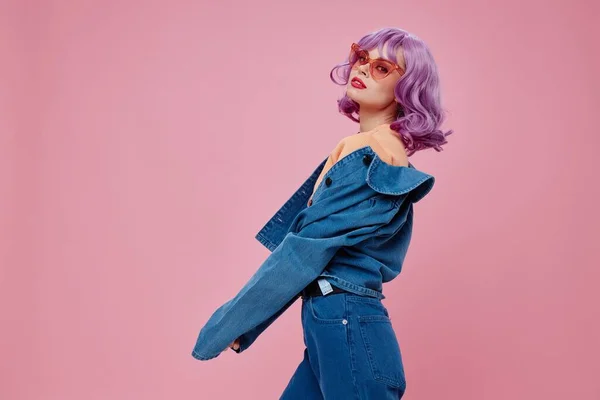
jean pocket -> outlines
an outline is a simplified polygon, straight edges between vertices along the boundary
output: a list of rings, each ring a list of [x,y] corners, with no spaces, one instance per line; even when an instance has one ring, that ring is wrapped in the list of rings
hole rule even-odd
[[[386,315],[364,315],[358,317],[361,334],[374,380],[381,382],[393,387],[400,388],[404,392],[406,385],[405,374],[399,344],[392,326],[390,318]]]
[[[316,296],[308,298],[308,306],[311,312],[313,319],[316,323],[327,324],[341,324],[346,322],[346,310],[344,296],[337,294],[339,295],[320,296]]]

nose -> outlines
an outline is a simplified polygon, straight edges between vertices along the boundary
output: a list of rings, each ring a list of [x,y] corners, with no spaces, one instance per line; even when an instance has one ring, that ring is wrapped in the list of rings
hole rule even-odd
[[[369,70],[370,65],[371,64],[367,63],[363,65],[359,65],[358,70],[358,71],[363,73],[364,75],[368,75],[367,74]]]

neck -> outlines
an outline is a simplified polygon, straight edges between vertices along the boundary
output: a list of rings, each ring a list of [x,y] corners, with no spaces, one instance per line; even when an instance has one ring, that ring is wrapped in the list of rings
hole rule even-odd
[[[361,108],[359,112],[360,126],[360,132],[364,132],[372,130],[379,126],[383,124],[390,124],[394,122],[396,117],[397,109],[397,104],[394,100],[387,108],[383,110],[373,110],[365,109]]]

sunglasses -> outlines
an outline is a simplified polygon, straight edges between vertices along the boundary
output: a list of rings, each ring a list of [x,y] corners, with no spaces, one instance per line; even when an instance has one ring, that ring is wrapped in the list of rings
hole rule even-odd
[[[373,59],[369,57],[369,53],[354,42],[351,46],[351,50],[349,56],[349,62],[353,69],[357,68],[359,65],[370,64],[370,75],[376,80],[380,80],[386,77],[397,69],[401,76],[406,72],[397,64],[382,58]]]

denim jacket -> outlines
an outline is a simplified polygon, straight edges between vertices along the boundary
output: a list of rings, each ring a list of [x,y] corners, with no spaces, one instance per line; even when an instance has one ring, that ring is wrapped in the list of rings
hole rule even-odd
[[[413,214],[413,205],[425,196],[433,187],[434,177],[418,170],[410,163],[408,167],[391,165],[383,161],[371,146],[367,145],[349,153],[327,170],[313,193],[313,188],[327,160],[323,160],[307,179],[257,233],[256,239],[272,252],[236,295],[216,310],[201,329],[192,352],[194,359],[205,360],[215,358],[237,338],[241,347],[236,352],[242,352],[301,296],[302,290],[317,277],[324,277],[332,284],[353,293],[383,299],[382,284],[395,278],[400,272],[411,238]]]

